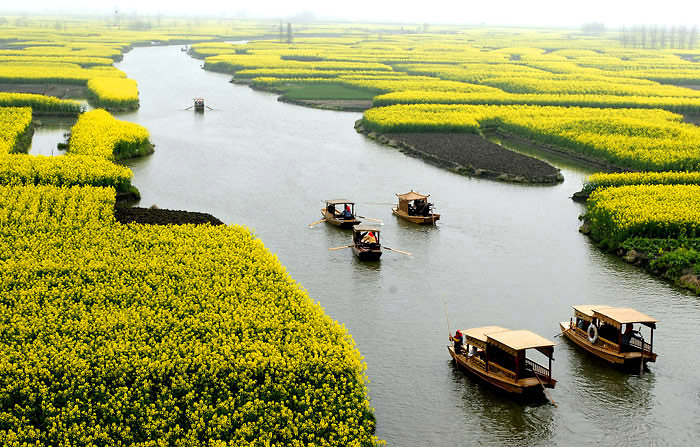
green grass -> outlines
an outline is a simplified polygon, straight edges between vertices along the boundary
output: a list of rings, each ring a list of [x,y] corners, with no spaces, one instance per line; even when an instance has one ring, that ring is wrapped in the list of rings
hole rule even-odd
[[[372,100],[376,93],[365,90],[355,89],[337,85],[315,85],[311,86],[291,87],[284,95],[284,98],[298,100]]]

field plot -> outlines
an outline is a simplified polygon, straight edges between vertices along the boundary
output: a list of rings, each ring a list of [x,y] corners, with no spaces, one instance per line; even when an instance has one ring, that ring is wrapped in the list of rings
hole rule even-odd
[[[372,445],[374,421],[366,396],[364,367],[349,335],[295,284],[272,254],[243,227],[122,225],[113,222],[114,190],[90,187],[26,187],[0,187],[0,243],[2,247],[3,337],[0,347],[4,360],[0,382],[3,422],[0,438],[5,443],[17,441],[43,445],[106,443],[135,445],[158,439],[169,442],[271,445],[308,445],[316,441],[329,445]]]

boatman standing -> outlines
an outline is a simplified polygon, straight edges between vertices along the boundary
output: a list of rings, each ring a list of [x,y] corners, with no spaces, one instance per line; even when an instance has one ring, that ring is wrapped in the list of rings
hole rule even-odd
[[[460,330],[457,330],[454,336],[450,336],[451,341],[453,341],[453,345],[455,354],[461,354],[462,352],[462,348],[463,338]]]

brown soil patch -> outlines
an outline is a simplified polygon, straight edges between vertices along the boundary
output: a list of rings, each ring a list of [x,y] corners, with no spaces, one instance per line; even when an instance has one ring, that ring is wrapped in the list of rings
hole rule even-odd
[[[382,135],[369,131],[362,126],[361,119],[355,125],[357,131],[379,142],[398,149],[410,156],[420,158],[430,163],[462,174],[505,181],[528,183],[555,183],[563,180],[559,170],[546,162],[512,151],[489,141],[480,135],[464,133],[398,133]]]
[[[0,92],[21,93],[30,93],[56,97],[60,99],[82,99],[86,98],[86,87],[78,85],[46,84],[0,84]]]
[[[115,207],[115,219],[122,224],[133,223],[159,225],[165,225],[172,224],[176,225],[191,224],[201,224],[224,225],[221,221],[212,215],[205,213],[183,211],[162,209],[140,208],[136,207],[130,208]]]

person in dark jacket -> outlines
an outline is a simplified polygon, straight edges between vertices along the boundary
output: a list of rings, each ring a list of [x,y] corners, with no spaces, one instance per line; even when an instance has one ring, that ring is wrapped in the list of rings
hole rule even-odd
[[[455,334],[455,335],[450,337],[451,341],[453,341],[453,345],[455,354],[462,354],[463,344],[462,346],[463,340],[463,338],[460,330],[457,330]]]

